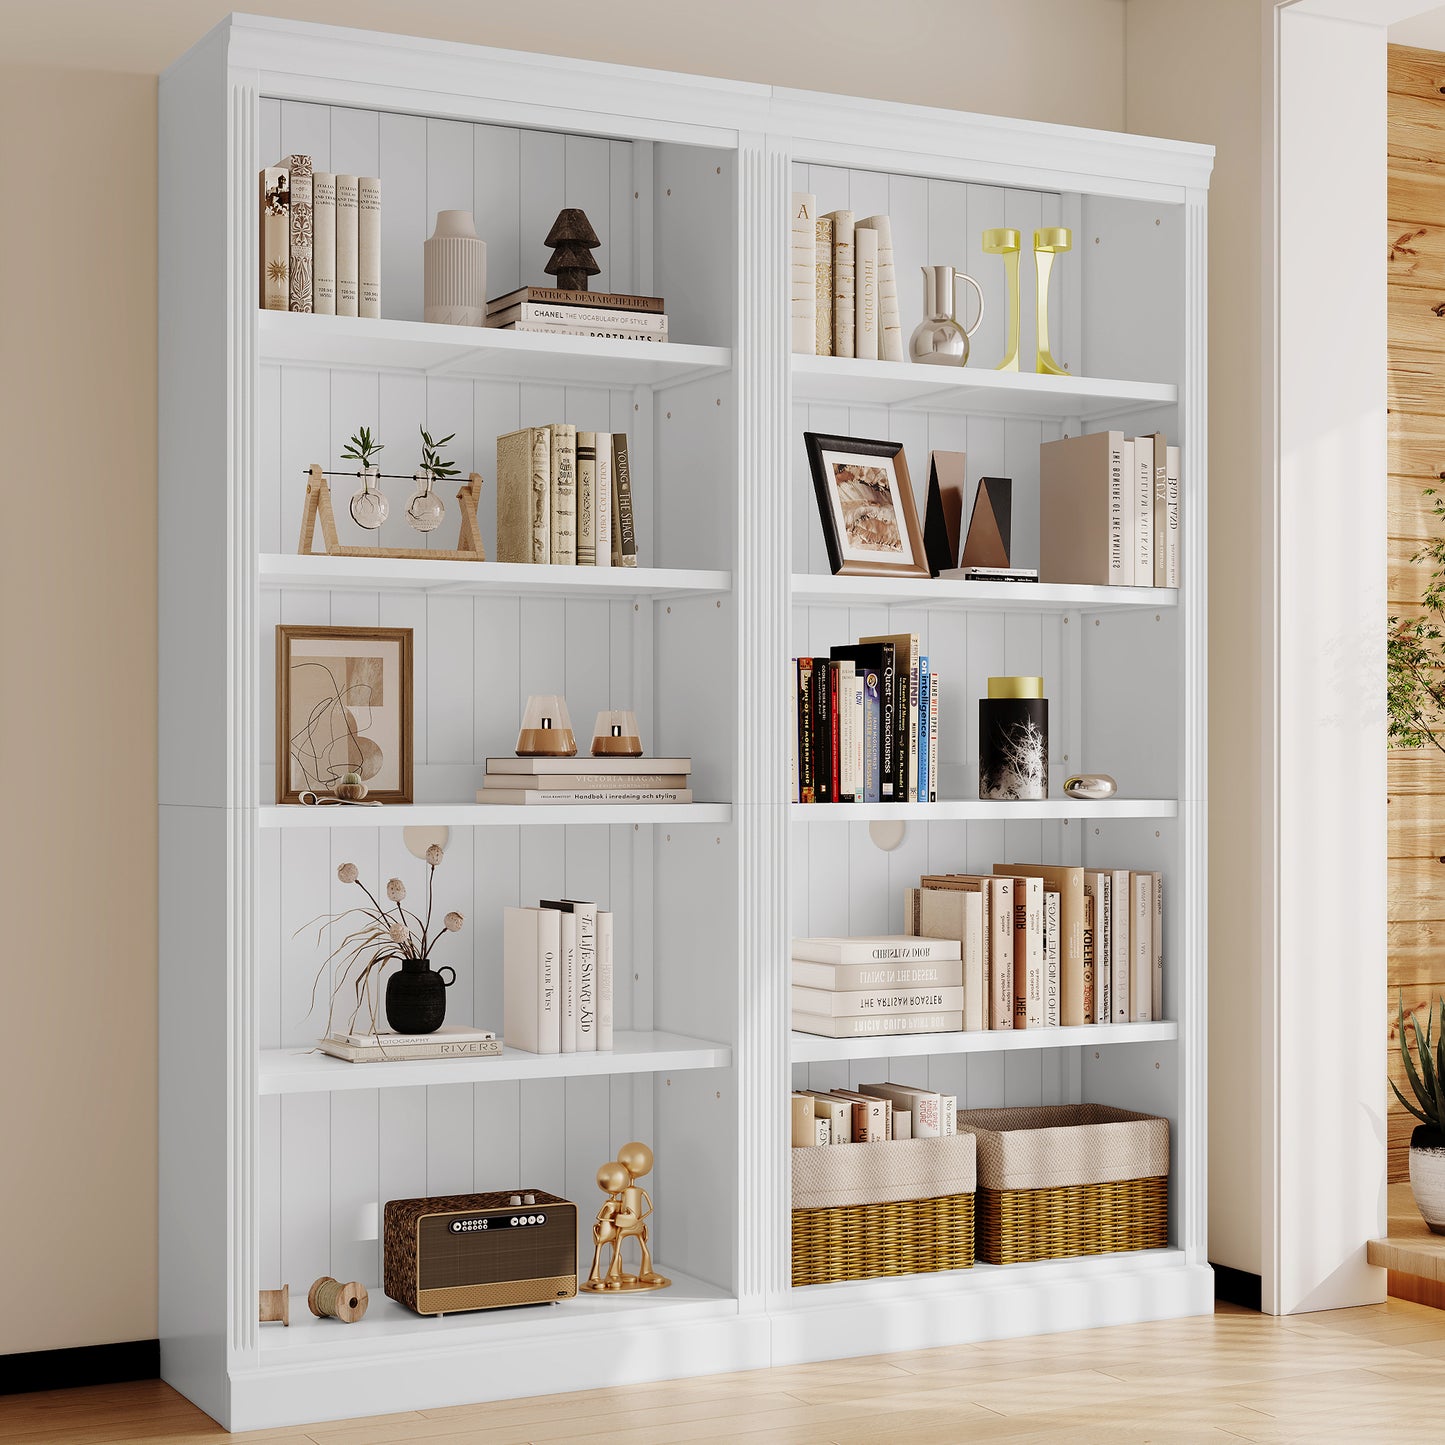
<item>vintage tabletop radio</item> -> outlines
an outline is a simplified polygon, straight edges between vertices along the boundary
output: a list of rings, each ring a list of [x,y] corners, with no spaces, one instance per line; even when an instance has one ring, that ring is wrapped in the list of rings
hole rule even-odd
[[[387,1201],[384,1213],[384,1288],[386,1295],[421,1314],[438,1315],[453,1312],[554,1302],[577,1294],[577,1205],[538,1189]]]

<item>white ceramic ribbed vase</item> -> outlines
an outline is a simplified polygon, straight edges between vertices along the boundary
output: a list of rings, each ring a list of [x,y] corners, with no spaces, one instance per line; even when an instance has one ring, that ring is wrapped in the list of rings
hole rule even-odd
[[[434,232],[424,245],[424,320],[430,323],[479,326],[485,324],[486,302],[486,243],[477,236],[472,212],[461,210],[441,210],[437,214]]]

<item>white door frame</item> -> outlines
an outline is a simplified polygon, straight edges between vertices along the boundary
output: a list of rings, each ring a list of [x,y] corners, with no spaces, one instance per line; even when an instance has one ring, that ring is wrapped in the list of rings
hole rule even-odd
[[[1386,50],[1388,25],[1435,7],[1412,0],[1263,0],[1265,136],[1274,142],[1265,159],[1263,597],[1264,733],[1262,792],[1266,870],[1263,1009],[1263,1308],[1276,1314],[1377,1302],[1385,1296],[1385,1272],[1366,1263],[1365,1244],[1386,1229],[1386,1088],[1381,1024],[1386,981],[1386,763],[1384,686],[1387,553],[1386,356]]]

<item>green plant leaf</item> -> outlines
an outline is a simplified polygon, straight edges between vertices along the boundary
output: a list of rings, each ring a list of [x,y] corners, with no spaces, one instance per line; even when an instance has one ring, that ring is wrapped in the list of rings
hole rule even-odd
[[[1399,1046],[1409,1082],[1414,1093],[1422,1108],[1429,1109],[1433,1108],[1433,1094],[1426,1091],[1412,1058],[1405,1027],[1405,1013],[1403,1007],[1403,993],[1401,989],[1398,996]]]
[[[1401,1103],[1407,1110],[1424,1124],[1428,1126],[1430,1122],[1417,1106],[1411,1103],[1403,1094],[1392,1079],[1389,1085]]]

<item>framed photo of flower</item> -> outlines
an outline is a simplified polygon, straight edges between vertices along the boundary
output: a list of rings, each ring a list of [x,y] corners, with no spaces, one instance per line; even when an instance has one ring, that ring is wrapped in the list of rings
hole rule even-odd
[[[832,573],[846,575],[930,577],[902,443],[806,433],[804,437]]]
[[[413,634],[410,628],[279,625],[276,630],[276,802],[297,804],[307,792],[330,797],[347,774],[357,774],[367,789],[367,799],[385,803],[410,803],[413,799]]]

